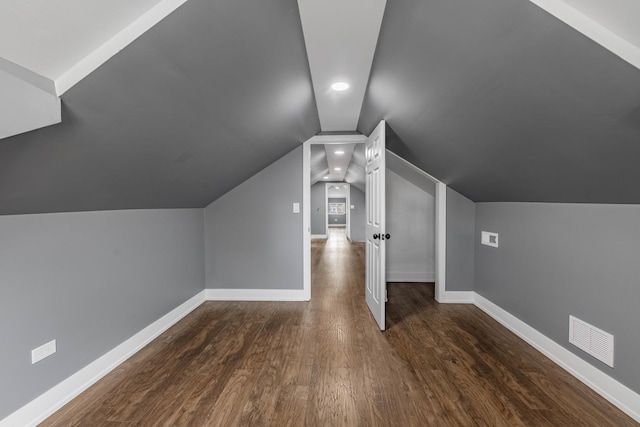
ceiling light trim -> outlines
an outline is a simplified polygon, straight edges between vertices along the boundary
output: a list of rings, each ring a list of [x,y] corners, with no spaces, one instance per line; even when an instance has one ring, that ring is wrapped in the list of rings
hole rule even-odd
[[[335,91],[340,92],[348,90],[350,87],[350,85],[348,83],[339,81],[341,82],[336,82],[331,85],[331,89]]]

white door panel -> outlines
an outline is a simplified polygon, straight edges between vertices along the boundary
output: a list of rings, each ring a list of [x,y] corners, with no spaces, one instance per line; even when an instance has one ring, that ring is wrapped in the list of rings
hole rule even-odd
[[[386,273],[385,268],[385,176],[385,122],[381,121],[368,138],[366,145],[366,272],[366,298],[367,304],[381,330],[385,330]]]

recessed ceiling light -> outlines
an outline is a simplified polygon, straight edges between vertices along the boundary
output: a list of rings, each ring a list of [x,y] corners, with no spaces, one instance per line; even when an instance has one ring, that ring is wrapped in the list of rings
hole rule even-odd
[[[329,178],[329,176],[326,176],[322,179],[328,180]]]
[[[331,85],[331,88],[335,91],[343,91],[349,88],[349,84],[348,84],[344,82],[336,82]]]
[[[341,171],[342,168],[338,167],[334,168],[335,171]]]
[[[334,152],[336,155],[340,155],[344,154],[344,151],[343,150],[337,150]]]

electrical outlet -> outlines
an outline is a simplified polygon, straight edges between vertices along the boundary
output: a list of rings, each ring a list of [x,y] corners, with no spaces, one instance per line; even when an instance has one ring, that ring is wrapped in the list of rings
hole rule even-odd
[[[481,234],[481,244],[494,247],[499,247],[498,234],[493,232],[482,231]]]
[[[37,348],[32,350],[31,354],[32,360],[32,365],[47,357],[53,354],[57,351],[56,346],[56,341],[55,339]]]

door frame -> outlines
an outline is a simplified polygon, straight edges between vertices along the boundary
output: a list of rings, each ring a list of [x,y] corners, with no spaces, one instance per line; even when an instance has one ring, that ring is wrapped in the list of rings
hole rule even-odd
[[[311,242],[310,213],[311,209],[310,184],[310,161],[311,145],[324,144],[366,143],[367,136],[350,134],[351,135],[316,135],[303,143],[303,206],[302,210],[303,220],[303,300],[311,300]],[[435,240],[436,244],[435,253],[435,270],[436,275],[435,298],[437,302],[444,302],[446,298],[446,196],[447,186],[443,183],[406,160],[398,158],[419,173],[434,181],[436,186],[435,209]],[[387,154],[395,155],[387,149]]]
[[[345,197],[346,206],[345,207],[345,232],[348,239],[351,240],[350,233],[350,184],[339,183],[342,185],[346,185],[347,187]],[[325,223],[326,235],[329,236],[329,226],[331,225],[329,221],[329,212],[328,208],[329,198],[329,188],[338,184],[334,182],[325,182]]]
[[[435,206],[435,294],[435,300],[442,303],[446,301],[445,287],[446,283],[446,196],[447,186],[432,176],[406,160],[387,149],[386,155],[391,156],[403,163],[408,167],[431,181],[435,183],[435,196],[434,200]]]

